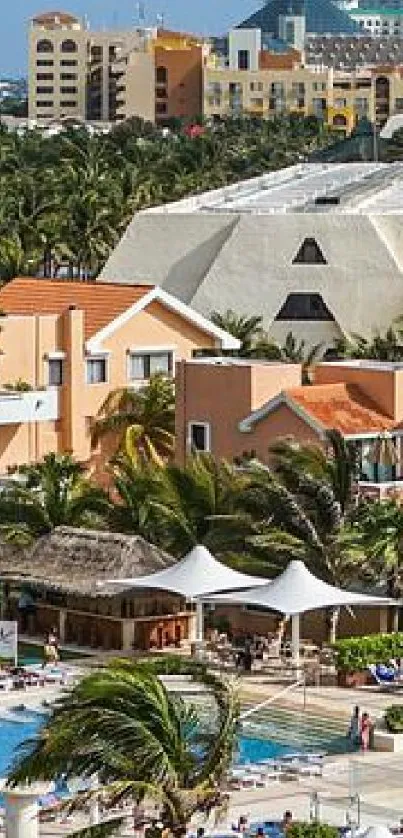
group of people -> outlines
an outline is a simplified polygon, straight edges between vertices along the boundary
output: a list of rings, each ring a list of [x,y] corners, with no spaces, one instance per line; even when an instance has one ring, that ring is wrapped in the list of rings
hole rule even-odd
[[[348,738],[353,746],[355,747],[359,746],[363,752],[371,749],[374,725],[368,713],[366,712],[361,713],[359,706],[355,706],[354,710],[352,714],[348,731]]]

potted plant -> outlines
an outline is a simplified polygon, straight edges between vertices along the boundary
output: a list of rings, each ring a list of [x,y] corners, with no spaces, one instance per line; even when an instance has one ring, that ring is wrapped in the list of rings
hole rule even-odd
[[[368,669],[371,664],[388,664],[390,659],[403,657],[403,633],[393,633],[389,634],[376,634],[367,636],[343,639],[336,642],[334,646],[337,673],[339,686],[350,687],[356,687],[372,683],[372,677]]]
[[[391,705],[386,709],[384,718],[386,727],[389,732],[396,734],[403,733],[403,705]]]

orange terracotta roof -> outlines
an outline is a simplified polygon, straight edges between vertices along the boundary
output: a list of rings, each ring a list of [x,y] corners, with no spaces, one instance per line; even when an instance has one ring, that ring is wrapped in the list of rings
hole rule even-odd
[[[306,386],[285,390],[286,396],[294,402],[306,413],[325,428],[338,430],[344,435],[386,431],[394,426],[393,420],[381,413],[377,406],[373,403],[357,385],[343,383]]]
[[[6,314],[17,315],[61,314],[71,306],[84,311],[85,331],[85,339],[90,338],[152,290],[154,286],[134,285],[126,285],[97,282],[80,282],[74,281],[28,278],[16,278],[0,289],[0,310]]]
[[[34,16],[33,21],[36,23],[46,23],[53,22],[57,19],[62,23],[66,24],[79,22],[78,18],[68,13],[59,11],[50,11]]]

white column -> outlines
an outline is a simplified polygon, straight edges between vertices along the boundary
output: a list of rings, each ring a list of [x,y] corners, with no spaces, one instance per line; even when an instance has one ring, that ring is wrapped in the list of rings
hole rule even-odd
[[[203,641],[204,637],[204,620],[203,603],[201,600],[197,600],[196,603],[196,641]]]
[[[90,826],[95,826],[99,825],[100,821],[100,813],[99,796],[95,795],[90,798],[89,815],[89,820]],[[94,774],[91,779],[91,790],[93,791],[98,790],[99,786],[99,779],[98,774]]]
[[[296,614],[291,617],[292,640],[291,638],[292,659],[294,664],[298,666],[300,659],[300,614]]]
[[[5,813],[4,819],[6,838],[39,838],[39,823],[38,810],[39,812],[38,800],[39,796],[44,793],[44,789],[39,790],[34,787],[28,787],[23,789],[2,789],[2,794],[4,799]]]

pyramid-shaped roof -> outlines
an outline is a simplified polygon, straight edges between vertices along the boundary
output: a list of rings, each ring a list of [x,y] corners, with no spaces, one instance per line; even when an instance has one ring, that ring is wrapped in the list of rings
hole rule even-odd
[[[234,570],[218,561],[203,545],[197,545],[184,558],[170,567],[150,575],[128,579],[122,579],[108,580],[108,584],[124,585],[129,587],[147,589],[158,589],[172,592],[191,599],[222,591],[238,591],[255,586],[266,583],[266,579],[247,575]]]
[[[294,560],[290,562],[285,571],[273,580],[257,588],[236,593],[218,594],[209,598],[212,602],[216,601],[261,607],[291,616],[326,607],[386,605],[392,601],[387,598],[372,596],[344,590],[333,586],[319,579],[310,572],[303,562]]]
[[[306,33],[322,35],[329,34],[353,34],[359,32],[359,26],[345,11],[338,9],[331,0],[293,0],[285,4],[283,0],[270,0],[263,7],[241,23],[237,28],[260,28],[264,34],[279,38],[279,28],[278,23],[280,15],[289,13],[294,14],[305,14],[306,20]]]

